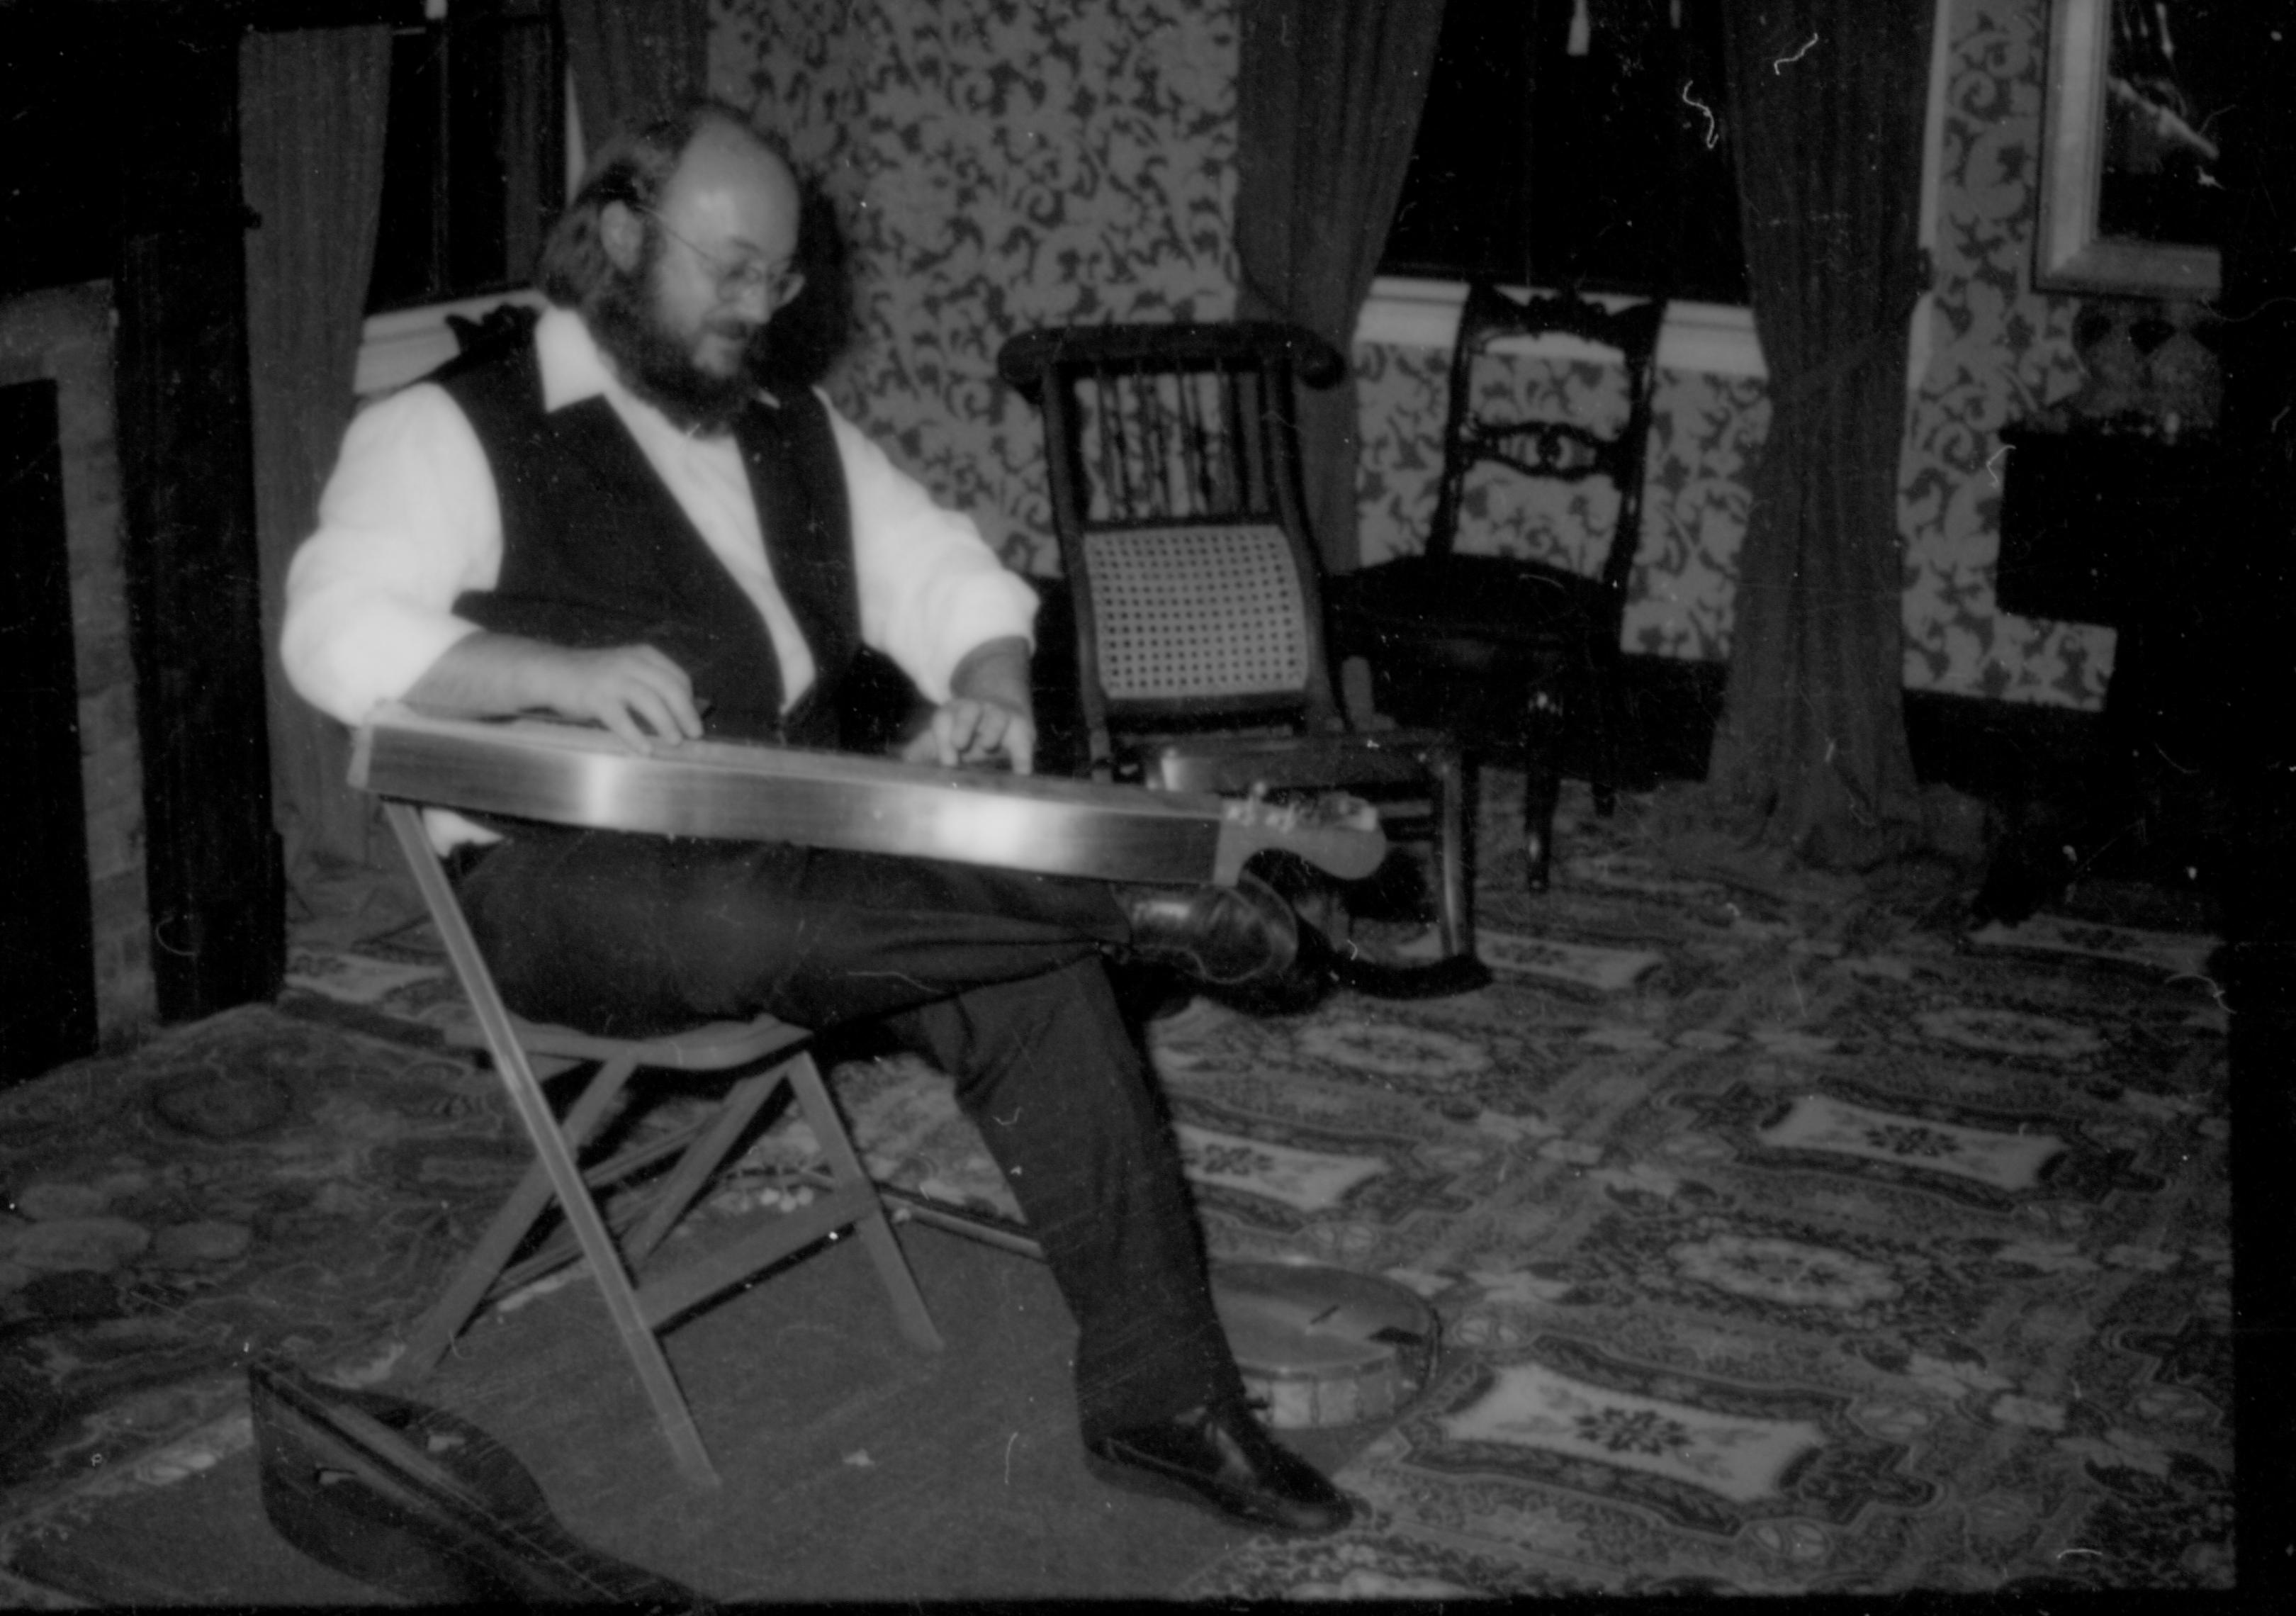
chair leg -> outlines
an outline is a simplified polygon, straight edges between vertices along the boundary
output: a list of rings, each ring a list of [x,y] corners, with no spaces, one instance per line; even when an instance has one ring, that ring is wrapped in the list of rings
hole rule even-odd
[[[624,1349],[638,1376],[680,1475],[692,1486],[713,1490],[722,1485],[656,1333],[643,1315],[627,1269],[583,1177],[568,1136],[551,1123],[545,1102],[521,1051],[510,1038],[506,1019],[498,1029],[488,1029],[498,1067],[508,1068],[506,1079],[554,1195],[575,1237]],[[488,980],[490,1008],[500,1005]]]
[[[434,1369],[494,1286],[518,1245],[548,1209],[554,1192],[547,1169],[538,1161],[523,1175],[447,1291],[419,1320],[410,1333],[397,1374],[402,1379],[418,1379]],[[572,1151],[577,1152],[636,1070],[633,1062],[619,1060],[602,1065],[560,1125]]]
[[[1446,957],[1475,956],[1467,778],[1463,757],[1455,748],[1428,759],[1435,823],[1439,938]]]
[[[1560,746],[1563,730],[1562,700],[1550,680],[1536,676],[1524,709],[1522,735],[1526,762],[1526,792],[1524,808],[1524,838],[1527,886],[1533,894],[1546,893],[1550,887],[1554,821],[1562,783]]]
[[[644,1262],[678,1222],[758,1112],[784,1082],[791,1062],[783,1060],[734,1085],[708,1133],[687,1146],[643,1222],[627,1237],[623,1247],[633,1267]]]
[[[535,1141],[561,1190],[562,1203],[578,1240],[626,1353],[636,1371],[679,1472],[690,1485],[713,1490],[722,1485],[699,1434],[698,1427],[655,1333],[644,1317],[625,1266],[562,1142],[554,1136]]]
[[[638,1374],[680,1472],[690,1484],[712,1489],[720,1484],[661,1346],[644,1317],[624,1265],[526,1053],[445,874],[430,848],[417,812],[408,803],[390,802],[385,811],[494,1058],[496,1071],[549,1179],[552,1190],[586,1258],[626,1353]]]
[[[1620,783],[1624,776],[1620,742],[1623,725],[1619,722],[1616,658],[1597,655],[1587,670],[1586,715],[1593,731],[1592,795],[1594,809],[1599,816],[1609,817],[1615,813]]]
[[[878,1272],[905,1337],[922,1349],[939,1351],[944,1344],[879,1200],[809,1052],[800,1051],[787,1073],[792,1092],[840,1185],[868,1185],[870,1210],[854,1225]]]

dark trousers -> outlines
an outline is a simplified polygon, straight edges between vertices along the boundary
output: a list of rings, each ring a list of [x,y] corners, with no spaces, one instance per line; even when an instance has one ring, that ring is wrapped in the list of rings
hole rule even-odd
[[[1242,1390],[1212,1309],[1193,1209],[1141,1050],[1122,1016],[1102,958],[1128,931],[1121,911],[1101,883],[888,857],[612,833],[542,830],[513,837],[480,857],[460,882],[460,897],[505,999],[519,1014],[621,1037],[763,1012],[816,1030],[870,1021],[955,1079],[956,1098],[1007,1178],[1078,1325],[1076,1382],[1086,1440]]]

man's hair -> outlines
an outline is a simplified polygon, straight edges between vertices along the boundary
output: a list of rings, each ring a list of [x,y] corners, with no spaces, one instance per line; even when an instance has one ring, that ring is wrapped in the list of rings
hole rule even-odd
[[[725,125],[757,142],[795,171],[784,143],[753,127],[741,110],[715,98],[695,98],[641,127],[619,135],[603,145],[591,163],[570,202],[554,223],[541,251],[537,274],[537,285],[552,304],[586,311],[616,271],[599,236],[603,209],[617,201],[644,216],[651,250],[659,231],[652,211],[694,138],[709,125]]]

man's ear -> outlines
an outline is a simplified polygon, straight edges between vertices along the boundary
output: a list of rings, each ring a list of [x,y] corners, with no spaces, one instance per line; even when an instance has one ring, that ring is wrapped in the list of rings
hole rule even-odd
[[[609,258],[618,269],[626,275],[634,271],[642,256],[644,226],[636,211],[622,201],[610,201],[602,208],[599,221],[599,239]]]

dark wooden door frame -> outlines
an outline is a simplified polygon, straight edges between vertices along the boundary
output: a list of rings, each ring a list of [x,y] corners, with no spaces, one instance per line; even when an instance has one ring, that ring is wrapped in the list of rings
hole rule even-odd
[[[88,861],[86,849],[57,390],[54,381],[40,379],[0,387],[0,686],[12,700],[19,788],[0,793],[0,1087],[94,1049],[97,1034]]]
[[[250,222],[239,189],[237,53],[241,29],[226,19],[203,28],[183,17],[176,27],[135,31],[123,40],[121,107],[134,110],[135,160],[122,176],[117,276],[116,410],[125,507],[124,546],[137,685],[155,991],[161,1021],[187,1020],[275,994],[284,972],[283,883],[278,840],[272,825],[245,335],[243,234]]]

